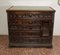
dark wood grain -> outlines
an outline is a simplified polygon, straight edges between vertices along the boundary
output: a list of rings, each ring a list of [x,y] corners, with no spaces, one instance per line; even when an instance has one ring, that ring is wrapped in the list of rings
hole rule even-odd
[[[12,11],[8,10],[7,9],[8,23],[9,37],[9,42],[10,46],[16,46],[25,47],[23,46],[28,47],[30,46],[35,47],[40,47],[44,46],[47,47],[48,45],[48,47],[52,46],[52,42],[53,32],[54,16],[55,11],[54,10],[50,11],[20,11],[22,10],[19,11],[15,10],[17,11],[13,10],[15,11],[11,10]]]

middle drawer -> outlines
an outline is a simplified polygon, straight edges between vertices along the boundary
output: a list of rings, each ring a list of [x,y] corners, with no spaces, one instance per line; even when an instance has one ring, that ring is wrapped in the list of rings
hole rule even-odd
[[[7,22],[9,22],[9,25],[21,25],[28,24],[26,25],[33,24],[41,24],[41,21],[38,19],[33,19],[35,20],[31,19],[17,19],[13,20],[11,19]]]
[[[11,31],[11,29],[9,35],[13,36],[16,35],[20,37],[40,37],[41,33],[40,29],[39,31]]]
[[[23,31],[34,30],[40,30],[41,29],[41,25],[39,24],[28,24],[30,25],[25,24],[23,25],[9,25],[9,30],[14,30]]]

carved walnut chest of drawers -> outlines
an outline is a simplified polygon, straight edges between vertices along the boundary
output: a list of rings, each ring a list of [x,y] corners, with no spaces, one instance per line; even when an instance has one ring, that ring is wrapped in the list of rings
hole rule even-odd
[[[9,38],[9,46],[16,46],[19,47],[17,46],[22,47],[52,47],[53,32],[54,17],[55,10],[50,7],[46,7],[34,6],[13,6],[6,10],[7,12],[8,24]]]

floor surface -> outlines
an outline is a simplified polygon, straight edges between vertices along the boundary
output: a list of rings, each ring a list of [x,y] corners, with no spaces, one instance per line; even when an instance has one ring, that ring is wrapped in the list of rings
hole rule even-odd
[[[8,42],[8,36],[0,36],[0,55],[60,55],[60,37],[56,36],[57,37],[53,37],[53,48],[9,48],[8,45],[9,40]]]

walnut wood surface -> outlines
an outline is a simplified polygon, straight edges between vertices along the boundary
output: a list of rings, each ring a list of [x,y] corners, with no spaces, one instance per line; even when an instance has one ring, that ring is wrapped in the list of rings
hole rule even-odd
[[[8,23],[9,37],[9,42],[11,45],[9,46],[22,46],[22,47],[26,46],[24,47],[29,46],[35,47],[44,46],[49,46],[47,47],[52,46],[52,42],[53,32],[54,16],[54,12],[55,13],[53,10],[51,11],[52,10],[48,11],[43,12],[45,11],[38,11],[40,12],[36,11],[26,11],[28,10],[24,11],[20,11],[22,10],[16,11],[10,10],[12,11],[8,10],[7,9]]]

